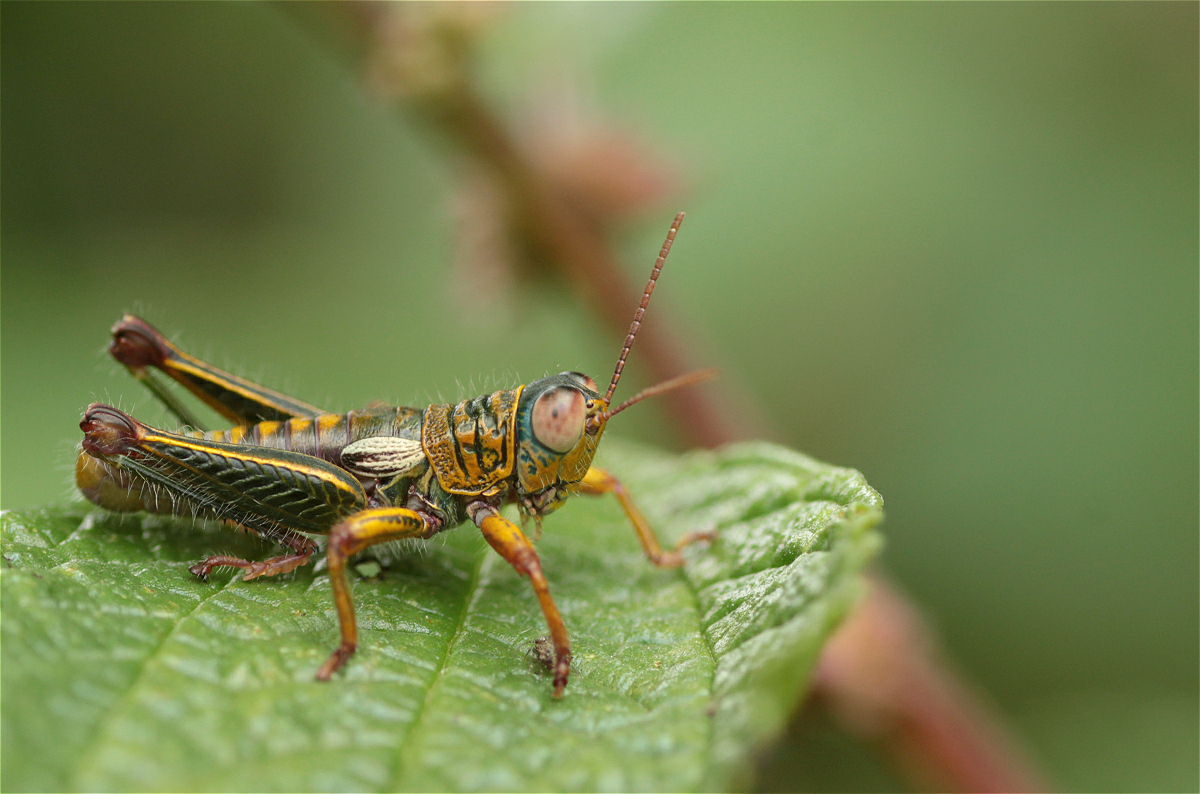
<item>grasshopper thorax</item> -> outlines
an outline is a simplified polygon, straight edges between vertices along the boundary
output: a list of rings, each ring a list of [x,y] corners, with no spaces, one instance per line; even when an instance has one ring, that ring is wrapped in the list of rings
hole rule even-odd
[[[522,390],[516,418],[517,439],[516,464],[518,503],[526,514],[541,516],[554,511],[573,493],[591,465],[604,425],[595,421],[608,407],[596,390],[596,385],[590,377],[578,372],[566,372],[533,381]]]

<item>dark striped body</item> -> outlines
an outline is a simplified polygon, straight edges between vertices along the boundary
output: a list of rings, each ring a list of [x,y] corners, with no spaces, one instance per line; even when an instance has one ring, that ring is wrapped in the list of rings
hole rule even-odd
[[[507,495],[517,456],[516,441],[517,409],[521,387],[449,404],[436,404],[425,408],[380,406],[338,414],[264,421],[217,431],[164,433],[142,425],[120,454],[101,461],[84,450],[76,466],[80,490],[93,502],[115,510],[191,514],[228,519],[248,529],[271,535],[274,526],[321,534],[346,515],[370,507],[406,506],[435,517],[441,529],[455,527],[466,517],[465,506],[470,497]],[[373,477],[346,465],[342,453],[353,443],[376,438],[404,439],[421,446],[427,463],[396,476]]]
[[[279,421],[267,421],[248,426],[239,426],[224,430],[187,434],[193,437],[218,442],[291,451],[322,459],[337,466],[341,465],[342,450],[351,443],[366,438],[383,436],[420,440],[423,410],[407,407],[380,406],[339,414],[322,414],[312,418],[302,417]]]
[[[387,436],[419,442],[423,410],[405,407],[375,407],[359,411],[264,422],[217,431],[164,433],[125,417],[130,429],[109,454],[98,455],[86,445],[77,462],[77,484],[88,499],[111,510],[190,514],[224,519],[271,537],[284,528],[317,534],[327,532],[337,520],[369,506],[389,506],[404,499],[410,481],[397,478],[384,483],[352,474],[341,465],[342,450],[359,439]],[[448,514],[459,515],[452,504]]]

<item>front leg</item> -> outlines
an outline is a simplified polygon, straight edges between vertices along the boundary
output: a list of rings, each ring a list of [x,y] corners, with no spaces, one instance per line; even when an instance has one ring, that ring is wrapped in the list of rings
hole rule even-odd
[[[570,673],[571,655],[568,636],[564,622],[549,592],[548,585],[542,570],[538,556],[531,543],[518,526],[499,515],[495,507],[482,501],[470,503],[467,507],[468,513],[480,529],[490,546],[516,569],[518,573],[529,578],[539,601],[549,627],[555,655],[553,697],[561,698]]]
[[[638,509],[623,484],[615,477],[602,469],[591,467],[580,484],[580,494],[597,495],[612,493],[616,496],[630,522],[637,533],[646,555],[655,566],[667,568],[682,567],[683,561],[681,550],[690,544],[702,540],[715,540],[716,534],[710,531],[690,532],[681,538],[671,552],[664,551],[655,533],[649,523]]]
[[[362,510],[338,524],[331,530],[327,548],[327,562],[341,633],[340,645],[320,668],[316,676],[317,680],[327,681],[357,649],[357,627],[350,584],[346,569],[348,558],[367,547],[392,540],[431,536],[439,528],[436,520],[406,508],[391,507]]]

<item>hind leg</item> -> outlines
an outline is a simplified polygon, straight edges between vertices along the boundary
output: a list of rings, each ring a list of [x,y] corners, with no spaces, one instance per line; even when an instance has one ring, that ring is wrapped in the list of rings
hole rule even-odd
[[[192,573],[204,581],[215,567],[235,567],[244,570],[243,580],[249,580],[263,576],[271,576],[288,573],[307,563],[312,555],[318,548],[314,542],[300,534],[284,529],[270,537],[293,551],[291,554],[286,554],[259,561],[250,561],[227,555],[214,555],[188,569]]]
[[[321,459],[291,451],[213,441],[163,432],[145,425],[112,407],[94,403],[86,412],[80,426],[83,431],[83,455],[91,459],[104,477],[95,488],[100,505],[116,509],[147,508],[145,493],[153,496],[155,508],[178,504],[192,514],[219,518],[284,545],[291,553],[256,562],[219,554],[192,567],[192,572],[203,579],[214,567],[233,566],[245,570],[244,579],[286,573],[307,562],[318,546],[302,534],[323,534],[344,518],[365,508],[368,500],[359,481],[348,472]],[[91,463],[80,470],[91,477]]]
[[[125,315],[111,329],[113,340],[109,348],[110,354],[121,363],[161,401],[184,424],[197,429],[203,429],[195,418],[163,385],[153,378],[149,370],[156,369],[183,386],[228,420],[240,425],[249,425],[257,422],[316,416],[324,412],[318,408],[219,369],[179,349],[147,322],[133,315]]]

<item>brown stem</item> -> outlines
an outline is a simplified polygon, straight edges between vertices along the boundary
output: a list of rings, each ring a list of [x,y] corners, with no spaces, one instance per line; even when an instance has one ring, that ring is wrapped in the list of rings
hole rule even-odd
[[[943,662],[915,606],[877,575],[872,580],[868,596],[825,647],[818,665],[813,695],[858,736],[881,744],[916,787],[963,791],[1032,791],[1047,790],[988,708]],[[410,47],[433,46],[433,57],[412,62],[433,65],[395,96],[404,96],[475,160],[493,174],[505,194],[512,213],[511,223],[535,254],[561,271],[582,298],[616,334],[624,334],[638,292],[622,272],[600,225],[572,208],[567,196],[535,168],[472,85],[469,70],[469,32],[451,25],[440,33],[430,25],[404,45]],[[669,407],[685,443],[708,447],[764,433],[751,400],[726,388],[672,392]],[[659,381],[689,370],[696,359],[661,319],[654,325],[641,329],[637,360]],[[379,53],[390,13],[409,13],[417,4],[346,3],[336,7],[352,18],[353,35],[361,37],[348,51]]]
[[[541,258],[560,267],[584,303],[591,305],[610,329],[622,334],[627,327],[637,292],[612,254],[610,245],[597,226],[571,209],[567,201],[528,163],[470,85],[459,84],[452,101],[444,104],[436,117],[444,129],[463,142],[467,150],[492,169],[506,188],[520,235]],[[683,442],[691,446],[711,447],[757,434],[752,427],[758,412],[749,406],[735,405],[727,390],[708,389],[679,390],[665,396]],[[643,326],[638,337],[637,361],[651,373],[653,381],[661,381],[692,369],[697,358],[686,353],[682,344],[661,320]]]
[[[1000,722],[947,664],[932,633],[913,604],[877,572],[868,578],[868,594],[824,648],[814,678],[813,699],[827,708],[839,722],[856,735],[881,745],[902,773],[920,789],[965,792],[1033,792],[1050,790]]]

